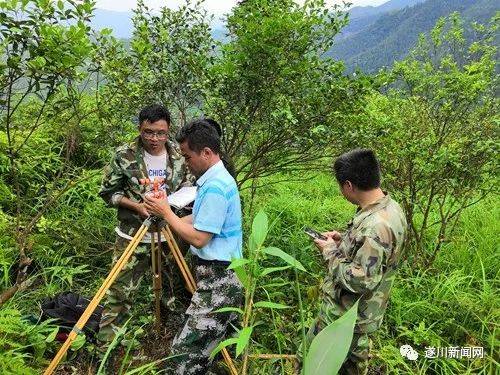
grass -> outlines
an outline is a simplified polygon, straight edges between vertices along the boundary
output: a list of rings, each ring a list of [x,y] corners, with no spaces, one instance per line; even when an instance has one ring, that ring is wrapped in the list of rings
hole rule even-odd
[[[499,274],[497,256],[497,235],[499,231],[500,203],[492,198],[465,211],[453,238],[444,245],[431,268],[423,269],[412,263],[403,264],[399,271],[383,326],[373,337],[374,346],[371,373],[458,374],[491,374],[498,368]],[[248,212],[249,204],[245,203],[244,222],[245,233],[249,233],[250,221],[259,209],[264,209],[273,223],[266,241],[266,246],[276,246],[298,259],[308,271],[298,274],[301,302],[298,297],[295,272],[291,270],[275,272],[262,278],[256,291],[258,299],[289,305],[293,308],[259,314],[252,338],[251,352],[295,354],[301,342],[303,329],[307,329],[315,316],[319,301],[318,288],[324,276],[325,266],[312,243],[302,230],[305,225],[320,230],[343,229],[356,208],[344,200],[330,175],[311,175],[307,183],[280,183],[258,191],[253,204],[253,212]],[[6,373],[16,373],[11,367],[17,368],[19,373],[38,373],[45,367],[56,345],[40,339],[40,335],[48,334],[50,327],[31,326],[21,318],[26,315],[39,315],[38,304],[43,298],[68,289],[89,295],[97,289],[109,270],[114,221],[114,210],[105,208],[99,199],[82,199],[79,211],[71,209],[78,197],[72,196],[70,201],[64,202],[46,216],[45,221],[34,237],[33,255],[38,264],[36,283],[33,289],[17,294],[3,309],[14,313],[0,317],[4,324],[16,324],[18,333],[0,329],[0,362],[11,364]],[[485,355],[484,359],[425,359],[424,353],[427,346],[483,346]],[[137,324],[146,324],[145,330],[152,329],[150,289],[144,284],[134,308]],[[0,239],[3,251],[0,255],[0,281],[3,288],[8,284],[8,269],[16,257],[12,238],[2,235]],[[259,360],[250,363],[250,374],[293,373],[291,362]],[[404,344],[411,344],[420,354],[418,361],[408,361],[399,354],[399,347]],[[36,351],[27,344],[13,348],[12,342],[24,343],[30,332],[36,332],[40,349]],[[8,219],[0,215],[0,228],[5,234],[8,230]],[[134,363],[128,362],[133,355],[129,352],[123,367],[133,372]],[[148,365],[143,362],[134,367],[144,366],[136,373],[149,373]],[[243,193],[244,203],[249,201],[248,190]],[[275,264],[267,264],[263,266],[284,266],[277,259]]]
[[[403,268],[393,290],[390,307],[387,313],[385,327],[378,336],[378,363],[387,365],[389,372],[401,369],[401,355],[392,349],[404,344],[414,345],[423,354],[426,346],[444,347],[457,346],[484,346],[485,358],[481,360],[455,359],[429,359],[420,361],[411,369],[417,373],[436,373],[441,374],[464,373],[492,373],[498,365],[498,323],[500,315],[498,291],[499,278],[496,257],[497,248],[495,238],[498,228],[500,209],[499,204],[492,199],[483,202],[465,212],[453,239],[441,251],[431,269],[414,269],[409,263]]]
[[[446,374],[469,373],[491,374],[498,365],[498,328],[500,300],[498,296],[498,271],[496,235],[499,231],[500,205],[492,198],[466,210],[453,237],[441,250],[431,268],[427,269],[418,268],[412,263],[406,263],[401,266],[382,329],[374,335],[374,357],[371,367],[372,373],[425,373]],[[324,264],[306,236],[302,232],[302,227],[309,226],[322,230],[343,228],[356,209],[341,197],[331,177],[327,175],[312,176],[307,184],[292,183],[272,186],[265,192],[258,193],[254,204],[255,210],[264,209],[276,222],[270,233],[268,242],[290,253],[305,265],[310,272],[301,279],[302,294],[309,297],[305,300],[306,325],[311,323],[317,304],[317,288],[324,274]],[[427,346],[444,347],[484,346],[484,358],[475,360],[461,359],[427,359],[423,357]],[[282,351],[295,353],[301,328],[299,314],[291,312],[288,316],[281,316],[283,323],[278,337],[285,336],[287,344]],[[399,352],[399,346],[410,343],[421,355],[415,363],[404,359]],[[272,351],[276,339],[262,328],[256,340]],[[285,293],[281,302],[293,306],[299,306],[291,293]],[[283,280],[293,280],[293,275],[287,275]],[[263,327],[270,327],[265,316]]]

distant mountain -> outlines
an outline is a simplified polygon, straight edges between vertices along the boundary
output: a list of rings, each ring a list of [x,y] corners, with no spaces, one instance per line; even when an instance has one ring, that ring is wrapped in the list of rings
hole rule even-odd
[[[459,11],[467,22],[474,20],[483,23],[487,22],[500,8],[499,0],[391,0],[379,6],[353,7],[350,11],[350,22],[336,37],[334,45],[327,55],[344,61],[349,72],[357,68],[369,73],[377,71],[384,66],[391,66],[394,61],[404,58],[415,45],[420,33],[430,31],[439,17],[448,15],[454,11]],[[91,23],[95,29],[109,28],[113,29],[113,33],[117,38],[128,39],[132,37],[133,26],[132,21],[133,12],[120,12],[101,9],[96,9]],[[212,35],[215,39],[223,42],[227,40],[227,31],[220,22],[213,25]]]
[[[340,40],[352,34],[362,31],[374,23],[378,18],[387,13],[397,11],[406,7],[410,7],[426,0],[391,0],[379,6],[360,6],[354,7],[349,10],[349,24],[343,28],[339,36]]]
[[[378,15],[385,13],[402,9],[406,7],[410,7],[426,0],[390,0],[378,6],[360,6],[354,7],[350,9],[350,16],[352,20],[356,19]]]
[[[391,66],[394,61],[404,58],[415,45],[420,33],[430,31],[438,19],[457,10],[467,22],[474,21],[485,23],[491,18],[500,7],[497,0],[430,0],[424,1],[394,0],[384,4],[385,6],[405,3],[412,6],[375,15],[376,19],[367,25],[373,14],[359,18],[359,14],[368,14],[355,11],[353,22],[364,21],[353,29],[353,26],[347,27],[345,32],[337,37],[336,42],[328,55],[345,62],[349,72],[359,68],[368,73],[376,71],[384,66]]]

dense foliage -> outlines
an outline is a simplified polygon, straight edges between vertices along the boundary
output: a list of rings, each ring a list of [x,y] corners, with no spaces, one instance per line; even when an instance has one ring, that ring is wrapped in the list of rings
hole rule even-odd
[[[362,144],[370,144],[379,154],[385,173],[385,186],[397,194],[403,205],[410,228],[409,238],[414,250],[411,255],[424,264],[430,265],[443,244],[447,242],[463,210],[497,189],[499,165],[498,158],[498,98],[494,97],[499,84],[496,69],[494,41],[498,27],[495,20],[488,26],[475,26],[476,40],[472,43],[467,40],[461,18],[455,12],[448,18],[439,20],[428,36],[421,36],[419,43],[407,59],[395,63],[383,88],[385,94],[375,93],[366,109],[365,118],[359,118],[356,124],[342,129],[347,136],[344,140],[346,149]],[[438,213],[437,218],[431,218],[432,213]]]
[[[244,204],[245,260],[234,266],[246,283],[246,304],[242,308],[243,324],[238,334],[223,345],[235,345],[238,366],[251,374],[294,373],[294,358],[261,359],[259,353],[298,354],[305,333],[317,311],[318,289],[325,271],[323,262],[301,228],[343,229],[355,209],[341,197],[330,173],[325,173],[332,157],[349,148],[365,146],[374,148],[383,164],[384,186],[403,204],[410,226],[408,243],[383,327],[375,336],[372,373],[492,373],[497,366],[498,274],[495,250],[499,216],[498,194],[498,85],[494,23],[471,27],[456,14],[439,20],[430,34],[421,36],[413,53],[386,72],[372,76],[345,74],[343,62],[324,57],[347,18],[340,8],[328,8],[322,0],[304,2],[257,0],[241,2],[227,17],[227,42],[217,45],[210,35],[210,21],[199,2],[189,2],[175,11],[164,7],[158,14],[150,11],[141,0],[134,14],[134,35],[129,50],[107,30],[97,33],[89,27],[93,1],[0,1],[0,208],[0,373],[39,374],[59,347],[53,322],[38,322],[40,303],[44,298],[69,289],[91,297],[110,269],[115,214],[97,196],[102,170],[113,147],[135,137],[135,116],[145,103],[158,100],[173,110],[176,127],[200,113],[215,118],[224,126],[224,150],[235,159]],[[150,286],[144,283],[133,308],[135,320],[129,321],[107,352],[118,359],[117,373],[154,373],[166,354],[173,332],[156,333],[152,322]],[[94,345],[79,335],[63,367],[69,372],[98,371]],[[483,359],[428,359],[423,356],[426,347],[484,346]],[[402,344],[412,344],[422,355],[416,362],[406,361],[398,351]],[[120,339],[125,350],[115,346]]]

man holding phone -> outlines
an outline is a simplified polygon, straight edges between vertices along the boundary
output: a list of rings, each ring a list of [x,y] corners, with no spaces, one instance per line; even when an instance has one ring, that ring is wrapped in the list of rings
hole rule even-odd
[[[326,241],[328,239],[327,236],[324,235],[311,228],[307,227],[305,227],[304,230],[305,233],[315,240],[318,239]]]
[[[353,338],[349,352],[339,374],[367,374],[370,346],[370,334],[380,327],[386,309],[404,241],[406,229],[406,222],[404,214],[399,205],[380,188],[380,166],[372,150],[364,149],[356,149],[342,155],[335,161],[333,169],[342,194],[348,201],[358,206],[357,212],[348,224],[345,232],[332,231],[321,233],[326,239],[315,239],[314,241],[328,263],[328,274],[321,288],[322,301],[319,314],[308,334],[309,341],[324,328],[342,315],[359,300],[358,315]]]

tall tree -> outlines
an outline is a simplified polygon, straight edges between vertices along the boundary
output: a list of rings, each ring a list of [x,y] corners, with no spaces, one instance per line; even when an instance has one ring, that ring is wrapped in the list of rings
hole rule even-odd
[[[355,137],[363,144],[373,147],[379,155],[383,166],[386,186],[400,196],[410,228],[410,241],[416,251],[415,255],[426,265],[432,264],[438,252],[448,241],[464,209],[480,201],[498,189],[498,181],[500,141],[498,127],[499,99],[495,94],[498,90],[498,76],[496,72],[497,49],[494,42],[499,17],[493,18],[490,25],[473,24],[470,29],[476,34],[472,44],[464,37],[466,30],[459,15],[455,13],[438,21],[429,35],[421,35],[419,44],[407,59],[396,63],[388,78],[391,84],[386,95],[375,94],[367,110],[366,122],[360,122],[356,128],[346,129],[347,141]]]
[[[235,159],[239,183],[278,173],[307,170],[327,154],[325,148],[331,149],[333,130],[350,113],[358,112],[367,81],[353,79],[343,75],[343,65],[323,56],[331,46],[333,38],[346,23],[346,15],[336,6],[328,8],[322,0],[305,1],[303,6],[292,0],[247,0],[235,7],[227,20],[229,41],[220,47],[220,55],[211,69],[205,84],[204,112],[220,121],[224,129],[224,145],[226,153]]]
[[[36,217],[23,217],[23,210],[30,205],[22,199],[28,187],[20,181],[23,155],[28,149],[27,144],[41,126],[44,112],[50,109],[56,109],[58,105],[56,97],[62,86],[70,87],[79,77],[80,73],[79,69],[88,57],[91,49],[89,20],[93,10],[93,2],[89,0],[77,1],[24,0],[22,1],[0,1],[0,113],[2,138],[6,141],[1,145],[8,161],[8,167],[2,171],[4,181],[13,186],[14,198],[15,235],[20,254],[20,270],[16,284],[0,296],[0,304],[12,295],[24,280],[26,268],[30,261],[26,253],[28,233],[33,229]],[[26,123],[26,118],[19,110],[28,103],[33,103],[30,107],[30,122]],[[45,207],[51,204],[59,193],[55,193],[46,197]]]
[[[200,84],[205,78],[213,57],[214,43],[211,36],[210,19],[202,6],[203,1],[194,1],[188,0],[176,10],[165,6],[157,13],[148,8],[143,1],[139,0],[133,16],[134,31],[130,44],[130,52],[107,56],[108,69],[102,70],[107,82],[107,90],[114,91],[113,104],[119,106],[124,118],[130,118],[138,113],[141,107],[148,103],[157,102],[167,106],[177,119],[176,125],[181,126],[185,123],[189,113],[199,108],[201,99]],[[108,107],[113,113],[117,107],[113,105]]]

